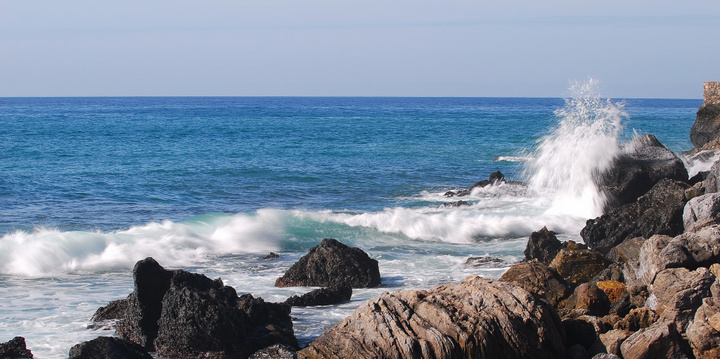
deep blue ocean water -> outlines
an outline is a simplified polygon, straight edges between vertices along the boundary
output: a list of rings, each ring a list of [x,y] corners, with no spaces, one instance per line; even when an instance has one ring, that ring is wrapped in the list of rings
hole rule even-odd
[[[132,289],[131,267],[138,260],[151,255],[168,267],[180,267],[218,277],[242,292],[277,301],[310,289],[274,289],[273,280],[325,236],[362,248],[381,262],[382,288],[356,291],[351,303],[327,309],[294,309],[295,327],[301,342],[307,342],[348,314],[363,300],[388,290],[423,288],[477,274],[495,277],[520,257],[529,233],[545,225],[576,241],[586,217],[550,211],[553,193],[522,186],[495,186],[472,194],[468,208],[443,208],[445,191],[469,186],[499,169],[508,179],[526,182],[531,175],[519,159],[532,157],[538,140],[551,133],[560,119],[555,112],[565,106],[565,100],[552,98],[383,98],[185,97],[181,98],[0,98],[0,297],[0,343],[23,334],[38,357],[66,357],[70,345],[106,333],[84,329],[93,311],[108,301],[125,297]],[[631,99],[614,101],[627,112],[618,141],[624,143],[636,133],[651,133],[677,154],[690,149],[689,132],[702,100]],[[468,257],[481,255],[504,259],[504,266],[477,267],[463,265]],[[282,255],[272,263],[258,259],[271,250]]]

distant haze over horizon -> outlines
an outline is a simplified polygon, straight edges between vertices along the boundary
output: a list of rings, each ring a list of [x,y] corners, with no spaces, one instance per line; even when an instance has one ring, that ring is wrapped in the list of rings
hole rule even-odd
[[[22,1],[0,0],[0,97],[171,96],[331,96],[434,97],[568,97],[571,82],[598,78],[601,95],[613,98],[660,98],[703,99],[703,81],[720,81],[720,47],[716,46],[720,32],[720,4],[715,0],[701,0],[688,3],[667,0],[653,1],[596,0],[580,2],[551,0],[540,3],[527,0],[499,1],[337,1],[321,0],[299,1],[280,0],[246,1],[213,0],[201,2],[169,0],[143,2],[135,0],[94,2],[88,0],[48,1]]]

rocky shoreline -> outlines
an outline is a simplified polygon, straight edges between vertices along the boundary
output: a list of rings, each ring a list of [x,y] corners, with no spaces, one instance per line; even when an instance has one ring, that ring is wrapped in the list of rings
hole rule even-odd
[[[644,135],[625,145],[611,169],[599,176],[598,185],[609,197],[603,216],[588,220],[580,235],[586,243],[562,242],[546,227],[530,235],[523,261],[512,266],[498,281],[472,276],[462,281],[425,290],[410,290],[387,293],[362,303],[355,312],[303,348],[299,348],[290,316],[292,306],[325,305],[349,300],[353,289],[380,285],[378,263],[361,250],[347,246],[334,239],[325,239],[278,279],[275,286],[317,286],[322,288],[277,304],[246,294],[239,297],[235,289],[201,274],[165,269],[151,257],[138,262],[133,271],[135,289],[130,295],[98,310],[93,317],[94,326],[116,328],[116,337],[101,337],[72,347],[69,358],[150,358],[154,356],[166,358],[535,358],[720,358],[720,161],[690,179],[682,161],[651,135]],[[720,83],[705,83],[705,99],[691,133],[695,155],[720,149]],[[0,344],[0,358],[33,358],[22,337]],[[445,194],[449,197],[461,197],[476,188],[505,181],[499,172],[467,189]]]

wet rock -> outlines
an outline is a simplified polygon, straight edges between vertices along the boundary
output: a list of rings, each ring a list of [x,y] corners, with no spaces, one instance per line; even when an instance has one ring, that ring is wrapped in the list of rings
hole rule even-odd
[[[620,359],[622,358],[617,355],[608,353],[599,353],[595,355],[590,359]]]
[[[563,247],[562,243],[557,238],[555,232],[547,230],[547,227],[543,227],[540,231],[534,232],[531,234],[524,253],[526,262],[535,259],[545,264],[549,264]]]
[[[120,300],[111,301],[108,305],[104,307],[100,307],[94,314],[91,320],[95,322],[102,321],[122,319],[129,305],[129,299],[122,299]]]
[[[662,179],[648,192],[640,197],[637,201],[614,209],[608,213],[598,218],[588,220],[581,232],[582,237],[589,247],[606,255],[614,247],[626,240],[638,237],[649,238],[653,235],[658,234],[674,236],[683,232],[684,228],[682,216],[686,202],[685,191],[690,186],[685,183],[668,179]]]
[[[692,127],[690,133],[690,138],[693,145],[697,148],[703,147],[704,145],[720,136],[720,101],[718,101],[718,82],[704,82],[704,101],[697,113],[695,122]]]
[[[705,194],[720,192],[720,161],[713,163],[710,169],[706,176],[704,183],[705,189]]]
[[[270,252],[270,253],[262,258],[264,260],[276,259],[280,257],[279,255],[273,252]]]
[[[517,285],[474,276],[468,278],[459,284],[447,284],[425,291],[406,291],[387,293],[362,303],[352,315],[330,329],[298,353],[298,358],[418,358],[422,357],[451,358],[481,357],[502,354],[504,358],[560,358],[565,356],[564,335],[560,319],[548,303]]]
[[[712,193],[690,199],[684,207],[683,218],[685,231],[693,231],[712,224],[717,224],[720,217],[720,193]]]
[[[609,266],[610,262],[600,253],[592,250],[583,250],[561,249],[550,264],[550,267],[555,269],[562,277],[571,282],[580,283],[588,282]]]
[[[279,287],[298,286],[306,286],[329,287],[341,285],[348,285],[353,288],[376,287],[381,283],[378,261],[371,258],[359,248],[350,247],[334,239],[326,238],[317,246],[310,249],[308,254],[302,257],[299,261],[289,268],[283,276],[277,279],[275,285]]]
[[[328,288],[323,288],[317,289],[299,296],[293,296],[287,299],[284,303],[290,306],[307,306],[328,305],[337,304],[349,301],[352,295],[352,288],[346,285],[344,286],[339,286]]]
[[[500,268],[505,267],[509,264],[502,259],[493,257],[488,255],[476,257],[470,257],[463,263],[467,266],[479,267],[488,268]]]
[[[591,315],[598,316],[603,316],[609,314],[610,302],[606,294],[594,284],[588,283],[583,283],[577,287],[573,293],[561,306],[562,306],[568,309],[587,309]]]
[[[633,333],[627,330],[621,329],[615,329],[599,335],[600,339],[604,345],[608,354],[621,355],[620,347],[623,341],[629,337]]]
[[[639,330],[626,339],[621,345],[621,352],[624,359],[652,359],[665,358],[669,359],[682,358],[688,358],[686,344],[672,323],[664,322],[657,322],[650,327]]]
[[[658,320],[659,318],[658,314],[652,309],[643,307],[644,308],[637,308],[630,311],[621,321],[616,324],[615,329],[619,329],[634,332],[644,328],[648,328]]]
[[[471,194],[473,189],[477,188],[481,188],[505,182],[505,177],[499,170],[490,174],[488,180],[482,180],[467,188],[461,189],[457,191],[449,191],[444,194],[447,197],[457,197],[466,196]]]
[[[276,344],[280,344],[294,348],[298,348],[298,343],[294,333],[292,319],[290,316],[291,311],[291,307],[287,304],[266,302],[261,298],[256,298],[249,294],[245,294],[239,297],[237,307],[247,315],[246,327],[248,328],[245,340],[245,346],[249,348],[250,352],[254,352],[260,349]]]
[[[521,285],[525,289],[531,292],[544,296],[553,306],[557,306],[561,301],[571,295],[573,291],[572,285],[569,283],[553,269],[544,264],[537,261],[523,262],[514,265],[500,277],[500,281],[511,282]]]
[[[152,357],[145,348],[133,342],[113,337],[102,336],[95,339],[78,344],[72,347],[69,352],[69,359],[152,359]]]
[[[452,202],[446,202],[440,205],[439,208],[455,208],[471,206],[472,205],[468,202],[461,200],[460,201]]]
[[[605,212],[635,201],[639,197],[647,192],[662,179],[666,178],[684,182],[688,182],[688,174],[682,161],[671,151],[666,148],[652,135],[644,135],[636,138],[622,147],[621,152],[608,171],[603,174],[598,182],[599,188],[605,192],[609,199]]]
[[[297,357],[295,349],[286,345],[277,344],[260,350],[251,355],[249,359],[296,359]]]
[[[128,298],[128,304],[124,318],[117,323],[117,334],[122,338],[132,341],[141,345],[149,351],[154,351],[154,343],[158,330],[158,322],[161,314],[163,297],[169,288],[173,272],[166,270],[150,257],[136,263],[133,270],[135,288]]]
[[[33,355],[31,351],[27,349],[25,339],[26,338],[18,336],[5,343],[0,343],[0,359],[25,358],[33,358]]]

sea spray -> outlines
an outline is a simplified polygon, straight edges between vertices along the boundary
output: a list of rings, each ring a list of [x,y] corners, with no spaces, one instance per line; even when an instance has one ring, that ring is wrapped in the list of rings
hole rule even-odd
[[[619,152],[618,138],[622,130],[622,120],[628,116],[623,110],[623,105],[603,98],[596,92],[597,80],[591,79],[585,83],[575,83],[571,88],[573,96],[567,100],[564,107],[555,111],[558,123],[551,133],[540,139],[532,160],[527,164],[526,171],[530,176],[529,185],[535,190],[553,197],[548,213],[563,214],[591,218],[601,215],[606,199],[604,195],[596,186],[596,177],[607,170]]]

